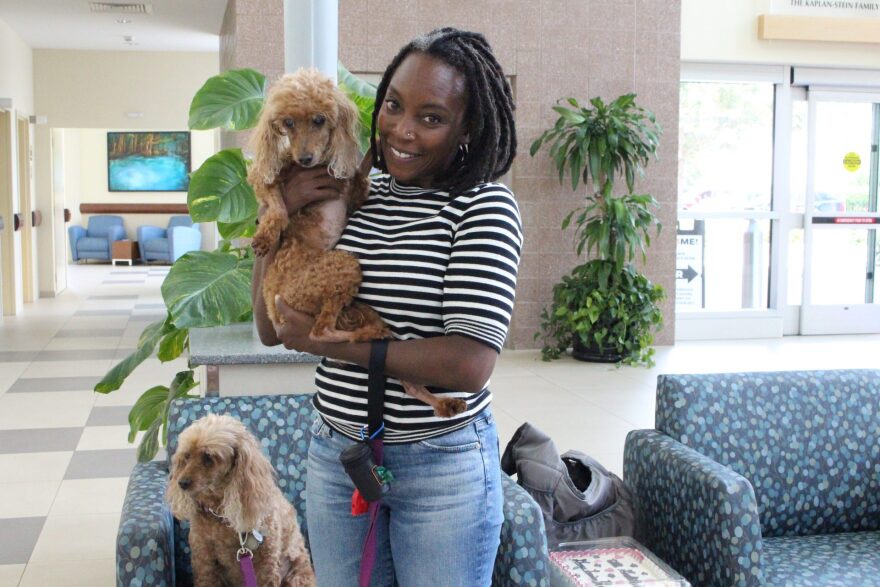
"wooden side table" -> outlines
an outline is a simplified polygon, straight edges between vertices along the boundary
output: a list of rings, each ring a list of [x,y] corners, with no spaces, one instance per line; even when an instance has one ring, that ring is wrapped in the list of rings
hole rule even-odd
[[[113,241],[111,247],[111,263],[115,266],[118,261],[127,261],[130,266],[133,265],[133,260],[139,260],[139,250],[137,241],[127,240],[119,240],[117,241]]]

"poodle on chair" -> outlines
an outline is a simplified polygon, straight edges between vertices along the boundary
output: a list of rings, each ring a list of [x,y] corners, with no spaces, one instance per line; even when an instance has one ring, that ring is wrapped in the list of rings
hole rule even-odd
[[[245,547],[252,552],[252,562],[259,587],[313,587],[316,583],[309,555],[300,532],[294,508],[285,498],[276,484],[273,467],[261,451],[260,444],[241,422],[231,416],[211,414],[196,421],[180,434],[178,448],[173,457],[167,495],[174,517],[191,522],[189,538],[196,587],[240,586],[245,584],[238,558]]]
[[[354,300],[363,278],[357,257],[348,252],[334,249],[350,215],[363,205],[368,193],[368,176],[359,168],[358,131],[358,112],[355,106],[331,80],[314,69],[303,69],[280,78],[270,89],[252,140],[254,159],[247,175],[257,198],[266,208],[252,242],[255,253],[263,257],[281,238],[281,244],[274,261],[267,269],[263,281],[263,293],[269,318],[276,323],[283,321],[274,307],[276,294],[291,308],[315,317],[311,335],[315,340],[359,342],[391,337],[391,333],[377,312],[367,305]],[[306,167],[325,165],[335,177],[347,180],[340,199],[311,203],[289,217],[282,197],[281,171],[291,165]],[[466,401],[456,398],[439,398],[422,386],[402,382],[407,393],[432,406],[437,416],[450,417],[466,410]]]

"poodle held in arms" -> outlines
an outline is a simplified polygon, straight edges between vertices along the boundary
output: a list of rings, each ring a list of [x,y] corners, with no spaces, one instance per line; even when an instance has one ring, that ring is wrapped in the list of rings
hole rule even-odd
[[[231,416],[211,414],[196,421],[181,433],[177,450],[173,458],[167,495],[174,517],[191,522],[189,538],[196,587],[240,586],[245,584],[237,555],[242,547],[251,550],[257,584],[261,587],[309,587],[317,585],[294,509],[276,485],[272,466],[261,451],[260,444],[241,422]]]
[[[274,323],[284,322],[275,307],[276,294],[291,308],[316,317],[311,336],[315,339],[338,342],[360,342],[390,337],[391,333],[377,312],[367,305],[353,300],[363,279],[358,258],[348,252],[334,249],[350,215],[365,202],[368,191],[368,177],[359,167],[358,133],[359,125],[357,108],[330,79],[314,69],[303,69],[280,78],[270,89],[252,140],[254,159],[247,175],[260,203],[266,207],[252,243],[256,255],[263,256],[281,239],[280,247],[263,280],[263,293],[268,316]],[[347,180],[340,199],[314,202],[288,217],[282,194],[281,172],[290,164],[305,167],[325,165],[335,177]],[[451,417],[467,409],[463,399],[436,397],[423,386],[402,382],[406,393],[432,406],[439,417]]]

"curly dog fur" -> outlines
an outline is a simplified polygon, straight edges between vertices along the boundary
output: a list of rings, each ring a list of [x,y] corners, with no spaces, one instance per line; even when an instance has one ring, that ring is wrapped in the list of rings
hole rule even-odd
[[[368,191],[368,178],[358,167],[358,112],[355,106],[331,80],[314,69],[304,69],[282,76],[271,88],[252,139],[255,157],[247,175],[258,199],[266,208],[252,243],[255,252],[262,257],[281,237],[281,244],[273,263],[267,269],[263,279],[263,293],[269,318],[276,323],[284,322],[275,307],[276,294],[291,308],[316,317],[310,335],[315,339],[355,342],[391,337],[391,333],[378,314],[369,306],[353,301],[362,281],[361,265],[352,253],[333,249],[340,238],[348,217],[365,202]],[[340,199],[309,204],[288,218],[282,194],[280,173],[288,165],[308,167],[325,164],[334,176],[346,180]],[[404,383],[404,387],[409,394],[431,405],[439,416],[449,417],[465,411],[466,403],[459,399],[436,397],[422,386]]]
[[[212,414],[199,419],[180,434],[178,448],[172,460],[170,480],[166,495],[174,516],[191,523],[189,538],[196,587],[210,587],[244,585],[236,554],[240,546],[238,534],[257,529],[264,537],[264,543],[254,550],[253,564],[260,587],[313,587],[316,583],[309,556],[300,532],[295,511],[276,485],[273,467],[262,453],[259,443],[241,422],[230,416]]]

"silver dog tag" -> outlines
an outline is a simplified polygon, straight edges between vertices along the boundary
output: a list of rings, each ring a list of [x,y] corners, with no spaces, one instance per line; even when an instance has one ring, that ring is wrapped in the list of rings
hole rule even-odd
[[[261,545],[264,539],[262,534],[257,530],[255,529],[247,534],[247,537],[243,545],[244,547],[250,549],[248,550],[254,551]]]

